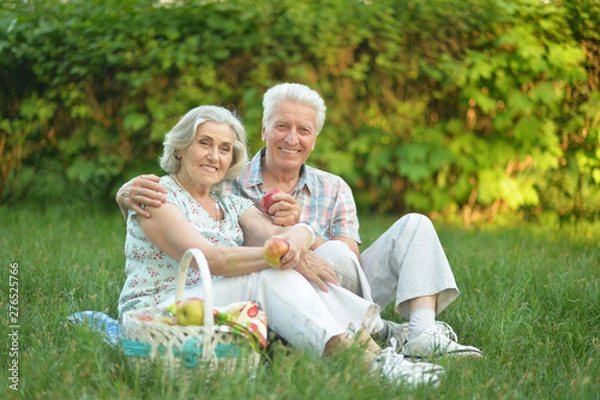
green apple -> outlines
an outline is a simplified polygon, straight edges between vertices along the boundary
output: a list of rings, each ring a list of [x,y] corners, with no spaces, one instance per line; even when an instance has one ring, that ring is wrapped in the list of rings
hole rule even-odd
[[[288,242],[281,238],[276,237],[272,237],[266,241],[263,247],[263,257],[270,266],[274,268],[278,268],[282,266],[281,259],[288,251],[290,246]]]
[[[181,301],[178,305],[176,309],[175,315],[177,324],[182,326],[197,325],[203,325],[204,311],[204,301],[199,298],[189,298]]]
[[[170,305],[165,308],[167,311],[174,315],[176,311],[177,307],[178,306],[180,302],[178,302]]]
[[[269,212],[270,207],[276,202],[272,200],[272,196],[276,194],[283,193],[279,190],[273,190],[268,192],[261,198],[260,203],[261,209],[267,214],[272,215],[274,215]]]

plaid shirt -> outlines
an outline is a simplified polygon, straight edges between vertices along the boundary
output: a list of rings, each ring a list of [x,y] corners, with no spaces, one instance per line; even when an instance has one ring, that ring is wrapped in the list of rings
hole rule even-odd
[[[300,220],[309,223],[318,235],[327,240],[337,236],[341,236],[355,240],[360,244],[359,225],[355,204],[351,189],[341,177],[309,166],[304,165],[301,169],[299,182],[291,194],[302,206]],[[221,189],[230,190],[236,194],[253,200],[256,206],[260,208],[259,203],[264,194],[261,160],[264,155],[265,147],[257,153],[247,165],[243,173],[234,181],[222,181]]]

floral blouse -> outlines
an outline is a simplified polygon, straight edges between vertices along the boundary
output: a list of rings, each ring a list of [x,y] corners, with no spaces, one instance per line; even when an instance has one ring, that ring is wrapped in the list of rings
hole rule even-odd
[[[126,280],[120,295],[118,308],[120,317],[129,310],[156,306],[175,293],[176,277],[179,267],[179,262],[166,254],[151,242],[144,234],[135,216],[136,212],[130,209],[127,220],[127,232],[125,244],[126,265],[125,269]],[[239,224],[239,218],[245,211],[253,205],[252,201],[224,191],[213,192],[224,214],[224,219],[216,222],[191,195],[188,191],[179,186],[170,176],[163,176],[160,181],[167,189],[166,202],[174,204],[182,210],[191,224],[200,232],[210,244],[222,246],[242,246],[244,241],[242,229]],[[198,286],[201,280],[200,272],[194,269],[188,269],[186,287]],[[212,277],[216,279],[221,277]]]

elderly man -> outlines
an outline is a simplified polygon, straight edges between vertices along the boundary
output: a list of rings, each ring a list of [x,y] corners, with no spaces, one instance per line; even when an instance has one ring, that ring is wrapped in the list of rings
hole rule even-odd
[[[309,223],[318,235],[317,244],[326,248],[331,264],[314,260],[312,281],[321,287],[326,284],[320,277],[327,277],[332,267],[341,286],[379,304],[382,309],[395,299],[395,310],[410,322],[402,324],[381,320],[373,333],[374,337],[386,341],[394,337],[402,344],[401,351],[405,356],[419,358],[437,357],[444,355],[481,357],[481,351],[475,347],[458,344],[454,331],[446,324],[436,320],[436,316],[448,306],[459,294],[453,274],[434,227],[428,217],[412,213],[401,218],[366,250],[360,253],[359,224],[351,188],[340,177],[306,165],[307,160],[316,145],[317,137],[324,125],[326,110],[325,103],[318,93],[304,85],[284,82],[271,88],[265,94],[263,100],[262,139],[266,144],[248,163],[244,172],[235,181],[223,183],[222,189],[231,190],[254,201],[258,206],[265,193],[276,189],[280,192],[272,196],[273,203],[266,212],[271,215],[274,224],[287,226],[301,221]],[[164,190],[154,175],[142,175],[126,183],[117,193],[117,202],[124,213],[130,208],[149,218],[150,214],[143,209],[143,205],[159,206],[164,200]]]

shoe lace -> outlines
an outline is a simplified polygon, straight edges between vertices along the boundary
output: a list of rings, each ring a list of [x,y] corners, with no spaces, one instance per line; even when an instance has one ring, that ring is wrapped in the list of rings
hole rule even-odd
[[[392,374],[393,375],[404,375],[408,374],[407,368],[402,368],[401,364],[409,362],[405,360],[403,355],[399,353],[397,349],[398,344],[396,338],[391,337],[390,340],[390,346],[387,347],[380,352],[375,359],[375,360],[379,366],[379,369],[386,375]]]
[[[397,347],[398,343],[396,338],[395,337],[391,337],[390,340],[390,346],[386,349],[390,349],[393,353],[397,353]]]
[[[436,324],[439,331],[445,336],[449,339],[455,342],[459,341],[455,332],[451,326],[445,322],[441,321],[436,321]]]
[[[393,357],[396,352],[397,345],[396,340],[392,338],[392,341],[390,346],[383,349],[378,353],[374,360],[374,362],[378,364],[382,370],[384,366],[388,364]]]

